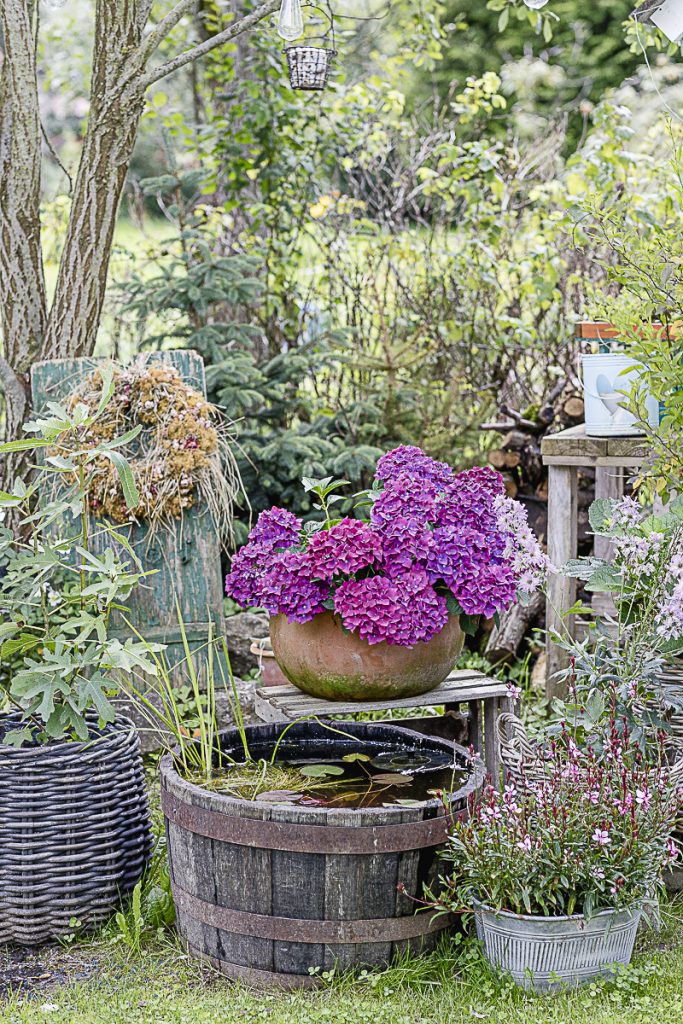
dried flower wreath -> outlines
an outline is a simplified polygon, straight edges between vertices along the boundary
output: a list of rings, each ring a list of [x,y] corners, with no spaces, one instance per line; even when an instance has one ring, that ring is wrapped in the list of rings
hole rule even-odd
[[[200,391],[185,382],[176,368],[167,363],[147,360],[142,356],[126,367],[114,367],[112,396],[80,441],[89,447],[120,437],[139,424],[143,429],[131,443],[120,450],[129,462],[139,495],[138,504],[132,508],[127,506],[119,479],[109,459],[101,458],[92,465],[88,499],[92,514],[121,522],[137,521],[147,523],[151,538],[159,527],[170,527],[195,505],[202,505],[210,513],[223,541],[230,542],[233,519],[233,502],[242,485],[231,446],[234,439],[228,422],[217,407],[208,402]],[[70,412],[80,403],[93,413],[101,405],[103,381],[100,371],[96,368],[69,398]]]

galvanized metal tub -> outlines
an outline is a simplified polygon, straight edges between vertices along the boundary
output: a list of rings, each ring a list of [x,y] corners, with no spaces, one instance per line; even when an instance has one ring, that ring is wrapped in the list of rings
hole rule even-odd
[[[477,936],[483,945],[486,958],[493,965],[509,973],[518,985],[541,992],[564,986],[577,986],[598,977],[612,974],[611,967],[616,964],[628,965],[631,958],[636,934],[642,911],[639,906],[624,910],[606,910],[589,919],[579,914],[570,916],[544,917],[492,910],[480,903],[475,903],[475,917]]]

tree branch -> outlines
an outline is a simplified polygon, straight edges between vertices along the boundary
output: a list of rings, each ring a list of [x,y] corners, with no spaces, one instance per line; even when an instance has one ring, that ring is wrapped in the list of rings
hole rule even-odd
[[[267,0],[250,14],[234,22],[224,30],[154,69],[142,78],[140,85],[144,89],[182,67],[198,59],[242,33],[248,30],[279,8],[281,0]],[[186,0],[181,0],[175,11],[184,4]],[[175,12],[171,12],[166,18],[171,18]],[[157,27],[161,27],[163,20]]]
[[[155,25],[143,40],[140,49],[140,55],[144,65],[153,54],[166,37],[175,27],[186,13],[196,6],[198,0],[179,0],[175,7],[160,21]]]

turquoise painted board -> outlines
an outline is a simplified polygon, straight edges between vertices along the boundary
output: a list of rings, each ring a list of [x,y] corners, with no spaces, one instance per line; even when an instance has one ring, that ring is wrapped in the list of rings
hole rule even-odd
[[[157,570],[129,599],[127,617],[147,641],[168,644],[166,657],[170,666],[176,666],[184,657],[176,610],[177,599],[188,638],[193,648],[206,641],[209,619],[222,632],[222,589],[219,539],[211,518],[202,507],[192,507],[173,531],[160,529],[149,545],[145,523],[117,527],[129,540],[145,568]],[[50,400],[63,401],[98,364],[96,359],[76,359],[37,363],[32,368],[31,379],[34,408],[38,411]],[[150,355],[150,359],[167,361],[176,367],[186,382],[205,392],[204,366],[201,357],[193,351],[176,350]],[[112,620],[113,631],[123,636],[131,633],[120,617]],[[185,674],[181,670],[174,674],[175,684],[185,681]],[[108,537],[105,545],[117,547]],[[123,547],[119,546],[120,553],[129,558]]]

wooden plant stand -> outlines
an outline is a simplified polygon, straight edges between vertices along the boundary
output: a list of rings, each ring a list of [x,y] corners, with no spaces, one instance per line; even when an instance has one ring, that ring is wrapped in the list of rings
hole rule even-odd
[[[639,469],[648,455],[647,445],[642,437],[619,437],[599,438],[586,436],[585,423],[577,426],[543,438],[541,448],[543,462],[548,468],[548,513],[547,534],[548,554],[552,563],[559,568],[569,560],[577,558],[577,476],[580,467],[596,467],[595,498],[621,498],[624,492],[624,469]],[[554,573],[550,578],[546,606],[546,629],[560,631],[561,624],[574,637],[577,624],[575,617],[564,615],[576,601],[576,580]],[[546,694],[550,697],[563,695],[564,688],[554,675],[568,666],[567,653],[548,641],[546,649]],[[606,538],[596,536],[594,554],[602,559],[609,556],[610,545]],[[592,607],[597,611],[601,610],[599,597],[604,601],[604,595],[597,595]]]
[[[346,715],[374,711],[389,711],[395,709],[414,709],[444,705],[444,716],[394,720],[395,725],[443,735],[444,719],[455,719],[464,725],[466,732],[465,742],[481,753],[487,770],[497,784],[500,771],[500,755],[496,734],[496,721],[499,713],[513,711],[513,703],[505,683],[471,670],[453,671],[443,684],[428,693],[416,697],[385,701],[339,702],[323,700],[306,695],[291,684],[256,689],[255,712],[260,719],[268,723],[284,723],[312,717],[327,718],[333,715]],[[466,704],[466,713],[461,709]]]

